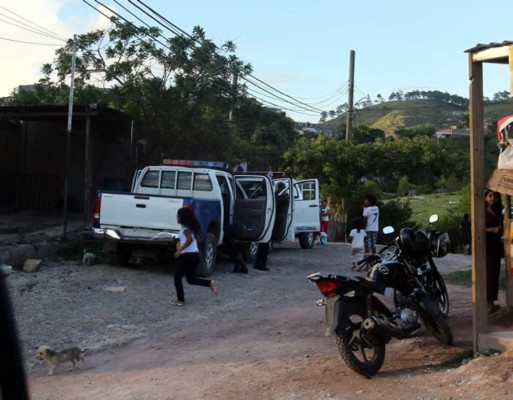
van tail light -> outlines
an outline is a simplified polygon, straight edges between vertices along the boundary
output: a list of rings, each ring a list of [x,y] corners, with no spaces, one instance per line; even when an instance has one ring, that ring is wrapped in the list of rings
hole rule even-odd
[[[95,228],[99,228],[100,226],[100,220],[101,200],[101,192],[97,192],[97,195],[94,201],[93,212],[93,227]]]

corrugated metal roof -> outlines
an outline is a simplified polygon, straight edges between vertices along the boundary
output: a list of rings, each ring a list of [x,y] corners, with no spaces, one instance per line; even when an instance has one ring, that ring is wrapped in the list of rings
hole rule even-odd
[[[500,43],[494,42],[487,44],[478,44],[475,46],[467,50],[464,51],[467,53],[473,53],[484,50],[492,48],[500,47],[505,46],[509,46],[513,45],[513,41],[504,41]]]
[[[68,105],[15,105],[11,106],[0,106],[0,119],[8,119],[12,120],[17,119],[31,121],[49,121],[65,120],[68,115]],[[73,106],[73,114],[74,118],[81,118],[88,115],[93,117],[97,120],[105,121],[106,120],[129,120],[129,118],[124,112],[107,107],[98,105],[96,106],[77,104]]]

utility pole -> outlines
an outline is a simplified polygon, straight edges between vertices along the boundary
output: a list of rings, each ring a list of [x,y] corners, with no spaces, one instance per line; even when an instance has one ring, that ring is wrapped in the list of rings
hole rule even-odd
[[[346,140],[350,142],[352,131],[351,133],[352,128],[353,108],[354,86],[354,71],[355,51],[351,49],[350,54],[349,80],[348,89],[348,108],[346,114]]]
[[[75,65],[77,46],[77,38],[74,34],[72,50],[72,60],[71,69],[70,86],[68,110],[67,130],[66,137],[66,167],[64,187],[64,211],[63,234],[62,239],[67,241],[68,208],[69,208],[68,202],[69,181],[71,158],[71,143],[72,121],[73,108],[74,88],[74,83]]]
[[[232,101],[229,112],[228,119],[229,122],[234,122],[233,111],[235,104],[235,103],[237,96],[238,75],[238,71],[234,71],[232,81]]]

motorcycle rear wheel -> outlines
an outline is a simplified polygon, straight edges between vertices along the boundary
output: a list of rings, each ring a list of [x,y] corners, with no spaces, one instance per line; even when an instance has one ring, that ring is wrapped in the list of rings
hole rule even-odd
[[[362,327],[362,323],[367,317],[367,313],[364,304],[356,302],[350,302],[342,305],[339,327],[335,333],[338,350],[341,356],[348,366],[355,372],[364,376],[369,377],[376,374],[383,365],[385,357],[385,345],[383,338],[366,332]]]

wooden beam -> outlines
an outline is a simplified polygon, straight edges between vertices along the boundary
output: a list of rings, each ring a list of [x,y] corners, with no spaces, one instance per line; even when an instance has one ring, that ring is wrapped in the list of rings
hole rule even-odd
[[[482,50],[471,54],[472,58],[472,62],[478,63],[479,62],[495,62],[508,63],[509,53],[509,46],[503,46],[499,47],[494,47]]]
[[[484,117],[483,94],[483,66],[481,62],[474,62],[472,53],[469,58],[470,98],[470,152],[471,186],[471,199],[472,269],[472,290],[473,312],[473,340],[474,352],[478,351],[478,342],[479,334],[487,332],[486,283],[485,230],[485,207],[483,194],[485,187],[484,164]]]

